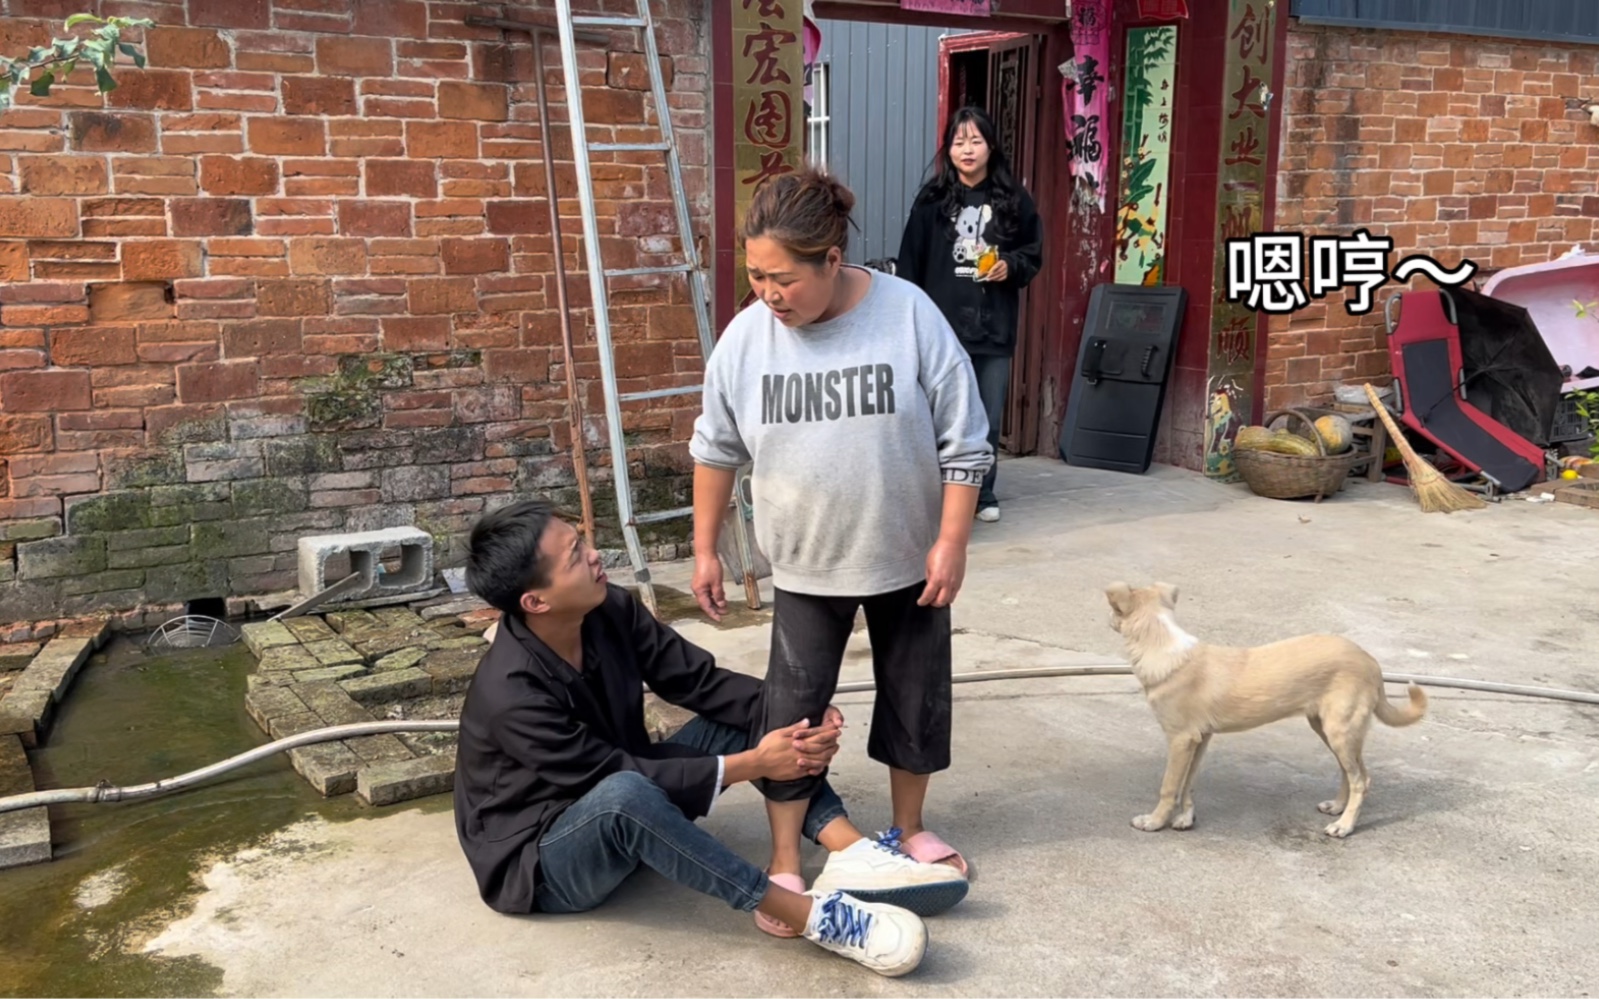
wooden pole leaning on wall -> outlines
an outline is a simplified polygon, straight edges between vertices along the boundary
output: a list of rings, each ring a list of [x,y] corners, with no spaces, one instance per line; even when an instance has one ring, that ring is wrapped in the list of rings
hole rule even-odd
[[[562,334],[562,353],[568,402],[572,460],[580,501],[580,530],[590,548],[595,546],[593,505],[588,473],[582,404],[577,384],[573,353],[574,338],[569,306],[550,129],[543,49],[545,41],[554,38],[556,30],[552,19],[550,25],[498,18],[470,16],[464,22],[470,26],[524,32],[531,38],[536,80],[537,107],[556,282],[557,304]],[[592,33],[578,33],[580,40],[601,44],[608,43],[607,35]]]

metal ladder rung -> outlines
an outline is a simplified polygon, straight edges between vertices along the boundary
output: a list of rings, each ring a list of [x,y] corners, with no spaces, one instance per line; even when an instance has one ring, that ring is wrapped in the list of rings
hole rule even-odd
[[[629,393],[622,393],[618,397],[621,402],[628,402],[670,397],[698,393],[703,391],[703,385],[688,386]]]
[[[657,275],[687,273],[694,269],[691,264],[683,264],[617,269],[609,269],[604,272],[606,277],[611,278],[634,276]]]
[[[575,26],[625,28],[639,28],[644,27],[646,23],[643,19],[638,17],[577,15],[572,17],[571,22]]]
[[[656,523],[691,515],[695,509],[691,506],[687,506],[674,509],[636,514],[633,521],[638,524]]]
[[[629,443],[623,429],[622,403],[704,392],[702,385],[626,393],[619,391],[616,348],[613,338],[609,278],[637,275],[684,274],[695,319],[701,359],[708,362],[716,345],[706,270],[695,239],[695,228],[650,8],[650,0],[633,0],[637,16],[577,16],[572,9],[575,0],[553,0],[561,49],[562,72],[583,230],[582,242],[593,305],[594,338],[598,349],[617,512],[640,598],[652,614],[658,612],[648,559],[640,538],[640,527],[690,516],[694,507],[638,513],[635,509],[629,466]],[[684,260],[682,265],[610,269],[606,265],[590,153],[660,153],[669,179],[680,253],[652,258]],[[659,142],[592,142],[585,124],[577,45],[578,27],[638,29],[649,82],[650,103],[655,111],[654,132]],[[762,602],[753,564],[758,553],[750,536],[751,513],[744,486],[738,485],[732,503],[736,512],[732,529],[749,608],[759,610]],[[628,131],[627,136],[650,134]],[[610,48],[604,39],[595,43]]]

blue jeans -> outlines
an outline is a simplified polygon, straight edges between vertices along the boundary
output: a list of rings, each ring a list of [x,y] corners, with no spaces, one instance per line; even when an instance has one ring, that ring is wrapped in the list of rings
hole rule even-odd
[[[998,446],[1005,410],[1005,405],[1010,381],[1012,357],[1004,355],[970,355],[978,385],[979,396],[989,424],[988,443],[993,451],[994,463],[985,475],[981,485],[978,506],[979,510],[999,505],[995,491],[999,451]]]
[[[633,771],[612,774],[564,812],[539,843],[540,882],[536,896],[537,909],[547,913],[577,913],[597,908],[641,863],[676,883],[722,900],[738,910],[750,911],[756,908],[770,887],[766,874],[690,821],[653,781]],[[730,755],[753,747],[748,732],[697,717],[667,741],[690,746],[709,755]],[[847,813],[839,797],[825,784],[811,801],[802,829],[813,842],[828,824]]]

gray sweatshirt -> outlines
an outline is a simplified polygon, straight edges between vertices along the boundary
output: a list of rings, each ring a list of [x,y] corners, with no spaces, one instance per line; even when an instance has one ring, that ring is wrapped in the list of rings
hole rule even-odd
[[[939,309],[921,289],[896,277],[870,271],[871,284],[861,303],[837,318],[797,329],[785,328],[762,302],[754,303],[732,320],[707,365],[703,412],[697,419],[690,450],[696,463],[733,470],[751,462],[756,540],[773,567],[774,586],[790,592],[829,596],[868,596],[901,589],[926,579],[925,559],[940,530],[943,483],[977,486],[994,459],[971,361]]]

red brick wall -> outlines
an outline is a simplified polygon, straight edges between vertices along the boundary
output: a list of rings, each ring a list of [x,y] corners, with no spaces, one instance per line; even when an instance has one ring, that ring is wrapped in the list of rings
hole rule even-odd
[[[459,553],[460,533],[481,510],[537,490],[574,502],[548,224],[529,37],[464,26],[467,14],[514,17],[550,2],[484,5],[437,0],[182,0],[170,3],[81,0],[0,0],[0,51],[19,56],[78,10],[151,17],[147,69],[120,68],[117,90],[102,97],[82,69],[45,101],[26,97],[0,120],[0,623],[290,588],[297,535],[415,523],[438,536],[446,560]],[[681,284],[636,278],[614,286],[623,390],[697,382],[700,368],[692,311]],[[595,176],[608,265],[667,263],[675,245],[665,172],[654,154],[599,157]],[[655,0],[672,105],[699,227],[707,232],[708,53],[700,0]],[[646,124],[648,79],[633,31],[619,31],[608,47],[583,46],[580,59],[594,141],[655,139]],[[641,405],[627,419],[637,473],[656,477],[645,492],[683,494],[687,436],[698,403],[694,396]],[[581,309],[590,299],[578,252],[574,174],[559,161],[570,298]],[[597,361],[585,313],[577,314],[578,370],[590,416],[589,441],[603,443]],[[547,47],[557,160],[569,156],[557,49]],[[593,0],[581,8],[632,9],[631,1]]]
[[[1396,242],[1390,266],[1412,252],[1424,252],[1449,267],[1466,258],[1481,266],[1479,281],[1494,269],[1552,259],[1577,244],[1591,244],[1599,214],[1599,132],[1581,109],[1582,99],[1599,98],[1599,48],[1504,41],[1465,36],[1296,25],[1291,34],[1276,230],[1345,235],[1360,226]],[[1348,316],[1338,292],[1296,314],[1271,319],[1266,379],[1268,410],[1329,398],[1336,385],[1370,380],[1386,384],[1389,371],[1380,307],[1364,317]],[[1428,279],[1417,277],[1415,287],[1432,287]]]

